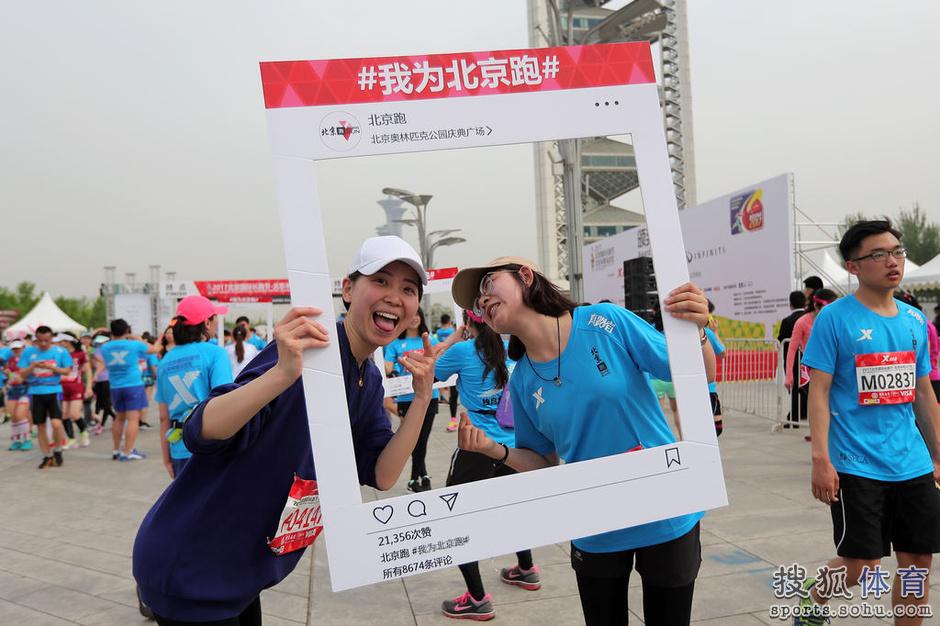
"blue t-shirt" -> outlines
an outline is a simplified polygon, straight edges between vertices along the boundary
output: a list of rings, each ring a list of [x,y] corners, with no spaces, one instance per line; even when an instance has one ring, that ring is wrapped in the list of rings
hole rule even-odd
[[[111,389],[117,389],[144,385],[139,361],[147,359],[149,345],[145,341],[126,339],[115,339],[102,344],[99,350],[108,372]]]
[[[201,438],[204,403],[198,406],[184,424],[184,438],[193,455],[182,472],[173,480],[142,521],[133,547],[133,573],[145,603],[159,614],[175,621],[220,621],[240,613],[266,588],[272,587],[289,575],[304,554],[304,549],[275,557],[265,540],[274,536],[294,478],[316,479],[303,383],[299,377],[290,387],[268,403],[230,439],[215,441]],[[379,456],[394,434],[383,404],[382,376],[370,359],[360,367],[351,351],[343,323],[337,323],[335,336],[339,351],[359,483],[376,486],[375,467]],[[272,343],[245,368],[233,384],[212,389],[211,398],[249,384],[277,364],[277,345]]]
[[[231,365],[226,351],[217,345],[204,342],[197,342],[178,346],[169,351],[157,367],[157,402],[166,404],[171,420],[183,421],[192,409],[209,396],[209,392],[215,387],[233,382]],[[170,457],[176,459],[184,459],[192,456],[182,439],[169,443]]]
[[[716,333],[706,326],[704,329],[706,336],[712,347],[716,357],[720,357],[725,352],[725,348],[718,337]],[[717,393],[717,383],[714,381],[708,383],[708,390],[712,393]]]
[[[918,310],[897,300],[898,313],[893,317],[884,317],[870,310],[852,295],[840,299],[824,307],[816,317],[803,359],[804,365],[833,375],[828,402],[830,406],[829,449],[831,462],[837,471],[882,481],[902,481],[933,472],[933,464],[924,440],[916,425],[912,403],[873,405],[860,405],[856,368],[856,355],[892,352],[915,352],[917,378],[928,376],[931,369],[925,316]]]
[[[259,352],[265,348],[266,344],[265,340],[256,334],[255,334],[246,341],[251,344],[257,348]]]
[[[503,429],[496,420],[495,413],[504,389],[496,387],[495,374],[491,369],[484,378],[485,365],[477,350],[473,340],[458,342],[452,346],[437,359],[435,369],[435,377],[443,381],[454,374],[458,374],[457,387],[461,401],[468,412],[468,416],[473,424],[482,430],[494,441],[511,447],[515,447],[515,435],[513,430]],[[506,365],[511,373],[516,362],[506,358]],[[508,348],[508,341],[503,344]]]
[[[436,337],[439,342],[443,342],[455,332],[455,327],[443,327],[438,329],[436,333]]]
[[[22,369],[29,366],[35,362],[42,362],[51,366],[62,368],[72,367],[72,359],[67,350],[58,346],[53,346],[42,352],[36,345],[25,347],[18,361],[18,367]],[[29,395],[59,394],[63,392],[60,382],[61,376],[43,367],[34,368],[26,381]]]
[[[404,339],[397,339],[383,349],[385,362],[394,363],[394,373],[399,376],[405,376],[410,375],[404,367],[398,361],[399,357],[414,351],[423,351],[423,339],[420,336],[416,337],[407,337]],[[412,402],[414,398],[414,394],[405,394],[396,397],[396,402]],[[434,389],[432,395],[432,399],[439,399],[440,395],[438,389]],[[439,343],[436,337],[432,336],[429,337],[431,346]]]
[[[7,378],[6,372],[4,371],[8,363],[13,357],[13,352],[11,348],[5,346],[0,348],[0,387],[4,384]]]
[[[510,380],[515,425],[516,447],[527,448],[544,455],[555,452],[566,464],[624,453],[636,447],[651,448],[676,442],[644,371],[661,380],[671,380],[665,336],[636,315],[613,304],[604,303],[575,308],[570,338],[561,355],[561,386],[554,385],[558,365],[557,359],[546,363],[533,363],[526,356],[518,363]],[[674,539],[690,531],[704,514],[699,512],[573,540],[574,545],[587,552],[612,552],[653,545]]]

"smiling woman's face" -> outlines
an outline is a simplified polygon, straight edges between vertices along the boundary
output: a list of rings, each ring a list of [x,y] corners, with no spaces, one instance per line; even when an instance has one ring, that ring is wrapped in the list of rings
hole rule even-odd
[[[404,263],[396,261],[371,275],[362,275],[354,281],[345,278],[343,285],[343,298],[349,305],[346,321],[363,340],[376,347],[386,345],[398,337],[417,317],[420,279],[414,269]]]

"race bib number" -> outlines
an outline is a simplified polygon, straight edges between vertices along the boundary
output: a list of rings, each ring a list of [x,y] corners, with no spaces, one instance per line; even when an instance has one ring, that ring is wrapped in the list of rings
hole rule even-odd
[[[856,355],[856,375],[860,405],[896,404],[913,402],[915,397],[916,369],[916,355],[914,351],[905,351]]]
[[[281,514],[276,535],[273,539],[268,539],[268,546],[275,555],[286,554],[306,547],[312,544],[322,531],[322,518],[320,510],[317,482],[313,480],[304,480],[295,475],[293,484],[289,493],[286,504]]]

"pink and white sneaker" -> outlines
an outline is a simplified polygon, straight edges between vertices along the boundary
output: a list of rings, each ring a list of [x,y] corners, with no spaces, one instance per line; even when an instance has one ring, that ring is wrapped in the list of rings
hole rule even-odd
[[[475,600],[469,591],[462,595],[451,600],[444,601],[442,604],[442,611],[445,616],[455,619],[466,619],[478,621],[487,621],[493,619],[495,615],[491,600],[491,595],[487,594],[479,601]]]

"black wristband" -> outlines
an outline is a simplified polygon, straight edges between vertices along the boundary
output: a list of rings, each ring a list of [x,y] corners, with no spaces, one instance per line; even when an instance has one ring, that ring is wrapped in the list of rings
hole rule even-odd
[[[509,454],[510,450],[506,444],[501,444],[504,448],[504,454],[502,458],[494,463],[494,467],[499,467],[505,464],[508,459]]]

